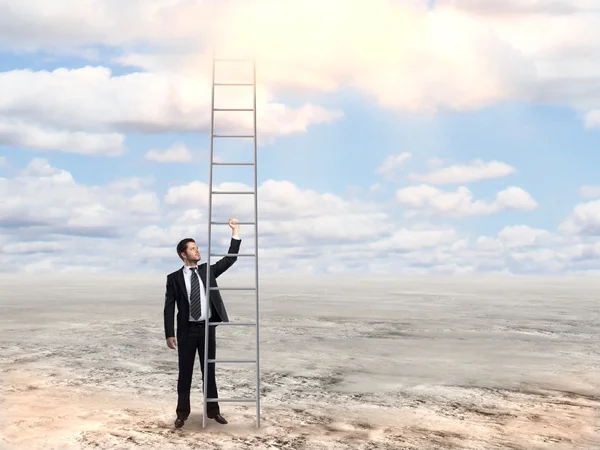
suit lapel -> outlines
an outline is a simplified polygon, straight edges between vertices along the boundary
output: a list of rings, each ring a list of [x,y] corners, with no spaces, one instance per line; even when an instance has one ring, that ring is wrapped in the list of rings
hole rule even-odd
[[[183,298],[187,298],[187,291],[183,274],[183,267],[177,272],[176,279],[176,280],[181,290],[185,297]]]
[[[198,267],[199,270],[198,271],[200,275],[200,279],[201,279],[205,290],[207,285],[206,278],[206,263],[205,263]]]

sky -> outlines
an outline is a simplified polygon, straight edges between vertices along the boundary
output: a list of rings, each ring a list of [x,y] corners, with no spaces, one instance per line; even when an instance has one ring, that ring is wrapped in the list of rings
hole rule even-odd
[[[600,59],[600,8],[594,0],[333,0],[214,2],[195,0],[84,0],[24,1],[0,0],[0,273],[88,272],[167,273],[181,267],[175,248],[181,238],[195,237],[206,262],[208,247],[212,49],[215,44],[219,58],[256,59],[258,144],[258,249],[260,273],[417,275],[422,274],[597,274],[600,269]],[[213,221],[254,221],[253,196],[213,196]],[[251,190],[254,185],[253,167],[214,166],[214,189]],[[252,140],[215,140],[214,160],[253,162]],[[252,87],[217,87],[214,106],[223,108],[252,107]],[[252,114],[215,112],[215,133],[252,133]],[[215,82],[252,82],[252,64],[217,63]],[[212,225],[211,253],[225,253],[232,233],[227,225]],[[255,252],[254,226],[241,225],[242,253]],[[253,258],[239,257],[237,271],[254,271]]]

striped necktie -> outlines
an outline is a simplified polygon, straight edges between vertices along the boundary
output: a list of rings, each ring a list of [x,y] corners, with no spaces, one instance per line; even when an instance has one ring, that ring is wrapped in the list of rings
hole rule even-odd
[[[196,320],[200,319],[201,313],[201,307],[200,286],[198,278],[198,274],[196,272],[197,267],[191,268],[192,272],[191,281],[191,292],[190,296],[191,308],[191,316]]]

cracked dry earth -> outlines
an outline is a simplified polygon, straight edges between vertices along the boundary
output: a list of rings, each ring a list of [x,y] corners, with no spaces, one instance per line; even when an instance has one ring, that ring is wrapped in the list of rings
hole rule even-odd
[[[211,421],[203,429],[200,370],[197,362],[192,395],[192,414],[182,430],[173,429],[177,372],[176,353],[165,346],[162,325],[163,278],[144,277],[88,277],[84,279],[49,277],[33,285],[18,277],[0,279],[0,449],[8,449],[315,449],[496,449],[519,450],[548,449],[600,449],[600,324],[596,291],[600,283],[563,280],[529,279],[410,279],[404,280],[316,278],[303,285],[274,277],[261,280],[261,428],[255,428],[255,406],[223,403],[220,408],[230,424],[223,426]],[[229,364],[216,367],[221,397],[252,397],[256,386],[254,366]],[[244,327],[218,327],[218,359],[252,359],[254,347],[252,330]],[[252,321],[253,296],[233,293],[225,297],[232,320]],[[236,286],[236,277],[230,275],[219,284]]]

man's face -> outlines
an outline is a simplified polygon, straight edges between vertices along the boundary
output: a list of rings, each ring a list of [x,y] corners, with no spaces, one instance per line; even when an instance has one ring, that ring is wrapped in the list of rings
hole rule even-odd
[[[189,261],[194,262],[198,262],[200,259],[200,253],[198,248],[196,244],[192,242],[187,243],[186,256],[188,260]]]

